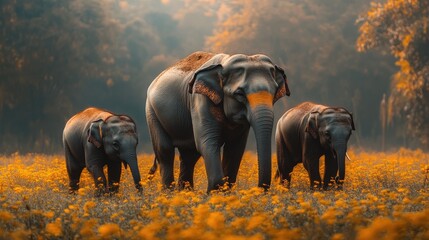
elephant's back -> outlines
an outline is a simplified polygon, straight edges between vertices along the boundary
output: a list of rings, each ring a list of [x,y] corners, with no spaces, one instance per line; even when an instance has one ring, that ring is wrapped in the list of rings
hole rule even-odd
[[[92,107],[84,110],[76,114],[69,119],[66,124],[63,133],[63,138],[64,140],[81,137],[86,131],[91,123],[92,122],[100,119],[104,120],[113,115],[111,112],[96,108]]]
[[[313,112],[320,112],[329,107],[324,105],[314,103],[312,102],[304,102],[291,109],[292,111],[293,109],[296,113],[297,114],[307,114]]]
[[[196,52],[195,52],[180,60],[175,64],[172,67],[184,72],[192,72],[197,70],[198,69],[205,63],[212,58],[215,54],[207,52],[200,51]]]
[[[101,119],[105,120],[106,119],[114,114],[106,110],[101,109],[93,107],[90,107],[78,113],[73,116],[67,121],[66,126],[75,124],[88,123],[97,120]]]
[[[329,107],[324,105],[314,103],[312,102],[304,102],[290,109],[281,117],[282,121],[290,121],[295,118],[295,121],[299,121],[303,118],[309,114],[313,112],[320,112]]]
[[[214,56],[214,54],[205,52],[196,52],[180,60],[159,74],[150,85],[147,90],[147,107],[150,107],[161,119],[163,114],[167,118],[173,117],[173,111],[169,110],[165,110],[171,108],[179,110],[178,113],[185,111],[189,114],[189,102],[191,97],[189,91],[189,84],[195,71],[201,66]]]
[[[278,122],[277,130],[278,134],[282,135],[283,138],[287,138],[293,136],[293,137],[301,135],[303,130],[306,118],[311,112],[324,110],[323,109],[327,107],[325,106],[311,102],[304,102],[292,108],[285,112]]]

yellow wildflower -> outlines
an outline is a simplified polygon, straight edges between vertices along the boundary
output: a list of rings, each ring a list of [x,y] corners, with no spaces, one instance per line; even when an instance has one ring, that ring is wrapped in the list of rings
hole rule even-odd
[[[58,237],[62,235],[62,231],[61,220],[58,218],[55,222],[46,224],[46,225],[45,229],[47,233],[56,237]]]
[[[388,229],[392,230],[392,222],[390,219],[384,218],[377,218],[375,219],[374,219],[371,225],[366,228],[359,230],[357,236],[357,240],[378,239],[380,239],[390,230]]]
[[[42,214],[47,218],[53,218],[55,214],[53,211],[49,211]]]
[[[93,232],[94,227],[97,223],[97,220],[95,219],[91,219],[83,223],[82,226],[82,227],[79,232],[82,237],[85,238],[90,238],[94,236],[94,230]]]
[[[339,233],[337,233],[333,235],[331,239],[332,240],[341,240],[345,239],[343,234]]]
[[[337,215],[338,214],[336,209],[332,207],[329,207],[321,217],[322,220],[326,221],[327,224],[332,225],[335,223]]]
[[[206,218],[207,218],[209,212],[209,208],[208,206],[204,204],[201,204],[199,205],[193,209],[194,213],[194,224],[198,225],[204,223]]]
[[[273,197],[272,195],[271,203],[274,205],[276,205],[280,203],[280,197],[278,195],[274,195]]]
[[[0,221],[6,222],[13,218],[15,217],[10,213],[6,211],[0,211]]]
[[[99,233],[102,238],[106,238],[119,237],[120,235],[120,228],[117,224],[113,223],[106,223],[108,224],[101,225],[98,229],[98,231]]]
[[[94,208],[96,205],[96,203],[92,201],[87,201],[84,206],[83,208],[84,210],[84,215],[88,216],[89,214],[90,209]]]
[[[257,214],[253,216],[249,219],[248,226],[247,224],[246,230],[250,231],[260,226],[266,221],[266,216],[261,213],[262,214]]]
[[[234,229],[242,229],[245,225],[247,221],[247,219],[246,218],[238,217],[236,219],[231,222],[230,226]]]
[[[213,229],[216,230],[220,230],[224,228],[225,220],[225,218],[223,214],[219,212],[212,212],[214,213],[210,213],[207,218],[207,225]]]
[[[181,196],[178,195],[174,197],[170,200],[170,205],[173,206],[178,207],[183,206],[187,204],[187,201]]]
[[[138,236],[143,239],[154,239],[155,237],[162,228],[163,226],[162,222],[154,222],[149,224],[144,227],[138,232]]]
[[[336,206],[339,208],[347,208],[348,206],[345,200],[341,198],[342,199],[338,199],[335,203],[335,207]]]

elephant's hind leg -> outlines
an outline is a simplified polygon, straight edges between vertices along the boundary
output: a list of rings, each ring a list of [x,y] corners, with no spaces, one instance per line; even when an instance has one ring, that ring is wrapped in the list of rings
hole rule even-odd
[[[277,137],[276,141],[277,159],[279,180],[281,185],[284,185],[289,188],[290,187],[291,179],[291,175],[294,168],[296,164],[296,162],[291,151],[290,151],[281,137]]]
[[[158,160],[162,180],[162,184],[164,188],[174,188],[174,160],[175,148],[173,144],[171,139],[160,123],[155,114],[149,105],[146,112],[148,125],[151,138],[156,159]]]
[[[193,179],[194,175],[194,170],[196,162],[197,162],[201,155],[196,149],[185,149],[179,148],[180,158],[180,171],[178,183],[179,185],[179,189],[193,189],[194,185]]]
[[[75,193],[79,188],[80,177],[83,169],[84,169],[84,165],[79,164],[80,161],[74,157],[70,150],[66,142],[64,145],[65,151],[65,155],[67,172],[69,177],[69,193]]]

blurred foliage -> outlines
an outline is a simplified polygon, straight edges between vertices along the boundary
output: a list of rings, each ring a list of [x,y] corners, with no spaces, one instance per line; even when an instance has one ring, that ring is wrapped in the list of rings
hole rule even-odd
[[[151,151],[144,112],[146,90],[152,80],[169,65],[192,52],[199,50],[233,53],[265,53],[286,70],[292,95],[276,104],[276,118],[280,116],[289,108],[306,99],[326,104],[343,106],[353,111],[357,130],[352,142],[361,146],[378,147],[380,134],[379,110],[379,103],[384,93],[389,90],[390,77],[394,72],[394,57],[370,52],[358,53],[355,48],[355,42],[359,34],[355,21],[370,5],[370,1],[310,0],[278,1],[274,0],[260,1],[248,0],[244,1],[182,0],[173,1],[163,0],[77,0],[73,1],[43,0],[39,1],[5,0],[0,3],[0,152],[22,151],[57,152],[61,149],[61,135],[63,127],[69,117],[88,106],[95,106],[130,115],[137,123],[143,149]],[[389,144],[398,144],[395,134],[389,134]],[[399,135],[405,135],[400,125],[394,125]]]
[[[222,16],[217,23],[214,34],[208,38],[207,44],[213,51],[242,52],[252,54],[260,52],[267,54],[278,64],[285,65],[291,91],[291,97],[286,99],[287,104],[279,112],[279,116],[291,106],[295,105],[303,101],[310,100],[334,106],[344,106],[354,113],[357,130],[353,140],[361,137],[367,141],[373,138],[372,145],[380,133],[378,118],[378,106],[384,92],[388,90],[389,82],[388,76],[392,73],[392,59],[388,56],[381,56],[369,53],[363,54],[356,52],[354,45],[358,32],[355,21],[361,11],[366,8],[370,1],[342,1],[338,0],[320,1],[309,0],[295,1],[281,1],[271,0],[265,1],[248,0],[244,1],[231,1],[221,7]],[[367,146],[370,144],[361,141],[356,144]]]
[[[373,3],[371,9],[365,13],[361,20],[360,35],[357,41],[356,46],[359,51],[366,51],[378,47],[387,47],[396,59],[396,64],[399,68],[398,72],[393,75],[391,87],[392,91],[390,102],[390,119],[395,115],[401,117],[406,121],[409,133],[418,138],[423,145],[429,148],[429,127],[427,123],[429,120],[429,1],[425,0],[389,0],[384,3]]]
[[[140,124],[144,123],[144,101],[147,87],[151,79],[173,61],[163,53],[171,53],[171,47],[166,46],[170,40],[175,43],[174,48],[181,48],[181,42],[169,37],[179,33],[171,16],[166,14],[150,13],[150,1],[88,1],[84,0],[70,1],[57,1],[53,0],[33,1],[13,0],[0,3],[0,77],[0,137],[2,144],[1,149],[8,151],[54,151],[59,148],[62,129],[66,121],[70,116],[88,106],[104,107],[110,110],[129,114],[137,119]],[[153,25],[152,21],[163,23],[160,29]],[[166,31],[167,36],[160,36],[159,30]]]

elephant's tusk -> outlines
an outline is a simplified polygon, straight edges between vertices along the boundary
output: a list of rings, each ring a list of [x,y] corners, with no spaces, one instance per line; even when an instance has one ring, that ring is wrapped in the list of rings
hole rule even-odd
[[[352,160],[351,159],[347,153],[346,151],[346,156],[348,160]]]

